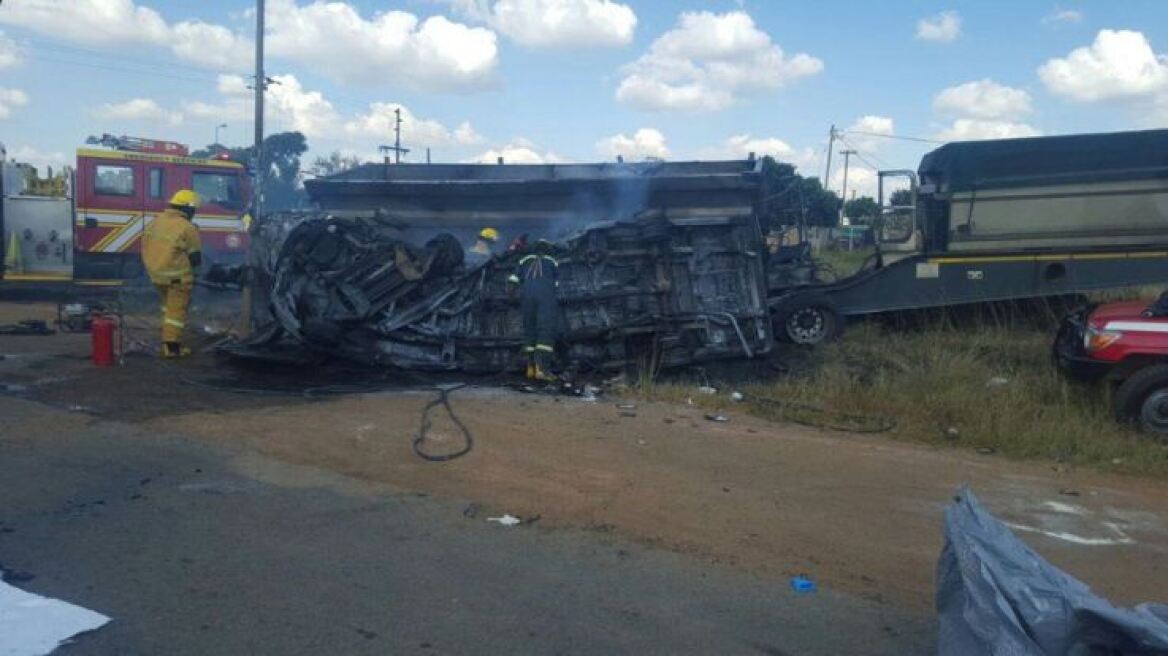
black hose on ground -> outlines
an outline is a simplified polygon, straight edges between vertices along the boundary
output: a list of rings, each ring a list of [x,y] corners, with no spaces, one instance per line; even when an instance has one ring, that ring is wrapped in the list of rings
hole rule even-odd
[[[449,397],[451,393],[469,385],[462,383],[453,386],[438,388],[438,396],[429,402],[422,410],[419,430],[412,443],[413,450],[419,457],[432,462],[446,462],[454,460],[467,454],[473,449],[474,443],[473,434],[458,417],[450,404]],[[460,450],[445,454],[433,454],[425,452],[422,447],[432,426],[430,419],[430,411],[439,406],[443,407],[451,421],[457,426],[461,433],[465,444]]]

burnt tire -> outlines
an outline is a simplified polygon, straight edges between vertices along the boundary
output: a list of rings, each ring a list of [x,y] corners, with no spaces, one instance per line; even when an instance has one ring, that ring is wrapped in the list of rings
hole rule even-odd
[[[778,338],[788,342],[803,345],[816,345],[834,340],[842,334],[844,323],[843,317],[833,303],[823,294],[797,294],[779,304],[774,317],[774,325],[775,333]]]
[[[1168,440],[1168,364],[1155,364],[1138,370],[1120,384],[1116,389],[1113,396],[1113,409],[1117,420],[1123,423],[1134,423],[1142,430],[1156,436],[1162,440]]]

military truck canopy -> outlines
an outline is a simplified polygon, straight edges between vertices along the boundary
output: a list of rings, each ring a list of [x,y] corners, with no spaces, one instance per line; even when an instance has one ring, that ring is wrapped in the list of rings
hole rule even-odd
[[[923,183],[937,183],[939,191],[955,192],[985,189],[1161,178],[1168,178],[1168,130],[1137,131],[949,143],[925,155],[918,170]]]

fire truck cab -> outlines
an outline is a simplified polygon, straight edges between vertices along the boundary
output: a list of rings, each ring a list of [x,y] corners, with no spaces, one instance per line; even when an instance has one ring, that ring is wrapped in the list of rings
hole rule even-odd
[[[243,164],[224,158],[194,158],[184,144],[108,134],[87,139],[88,146],[105,146],[78,149],[69,198],[49,198],[27,194],[14,179],[0,186],[0,225],[4,238],[4,264],[0,276],[5,281],[59,282],[113,281],[129,279],[141,275],[140,240],[146,225],[168,206],[169,199],[178,189],[194,189],[203,201],[194,220],[201,234],[205,264],[242,264],[248,245],[250,186]]]
[[[96,142],[113,147],[108,149],[78,149],[75,179],[75,254],[74,277],[86,279],[122,279],[136,276],[140,271],[140,241],[143,230],[156,215],[167,208],[170,197],[180,189],[193,189],[203,201],[194,220],[201,234],[205,260],[212,263],[241,264],[247,248],[248,179],[242,164],[225,159],[192,158],[183,144],[105,135]]]

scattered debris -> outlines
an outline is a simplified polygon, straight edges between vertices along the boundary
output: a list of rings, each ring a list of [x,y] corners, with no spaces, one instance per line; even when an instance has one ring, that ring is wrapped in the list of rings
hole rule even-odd
[[[1081,495],[1081,494],[1078,490],[1064,488],[1059,490],[1059,494],[1061,495],[1077,497]]]
[[[741,402],[745,399],[745,395],[741,392],[737,391],[733,391],[730,395],[731,400],[735,402]]]
[[[986,386],[988,388],[996,388],[1003,387],[1009,384],[1009,379],[1004,377],[992,377],[987,381]]]
[[[1110,462],[1114,465],[1120,465],[1124,463],[1125,462],[1123,458],[1115,458]]]
[[[992,455],[997,452],[996,448],[990,447],[980,447],[976,449],[976,453],[983,455]]]
[[[463,516],[472,519],[477,516],[480,509],[478,505],[479,504],[471,503],[464,508],[463,512]]]
[[[718,389],[712,386],[704,385],[705,386],[700,386],[696,389],[700,393],[708,395],[714,395],[718,393]]]
[[[485,521],[498,523],[504,526],[511,527],[523,523],[523,520],[510,514],[506,514],[500,517],[490,517]]]
[[[817,590],[817,585],[811,578],[804,576],[795,576],[790,579],[790,585],[793,591],[798,595],[814,594]]]
[[[621,410],[632,410],[636,408],[636,405],[631,403],[625,403],[621,404],[617,404],[616,407]]]
[[[943,435],[948,439],[954,440],[960,438],[960,431],[955,427],[951,426],[943,429]]]
[[[0,325],[0,335],[9,336],[43,336],[54,335],[56,331],[48,327],[47,321],[39,320],[24,320],[14,324]]]
[[[706,419],[713,422],[717,422],[722,423],[730,421],[726,416],[721,414],[708,413],[704,415],[705,420]]]

